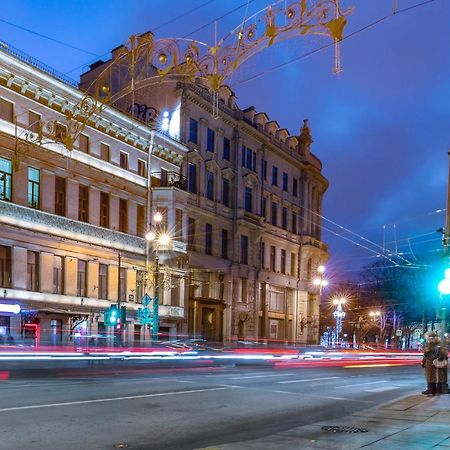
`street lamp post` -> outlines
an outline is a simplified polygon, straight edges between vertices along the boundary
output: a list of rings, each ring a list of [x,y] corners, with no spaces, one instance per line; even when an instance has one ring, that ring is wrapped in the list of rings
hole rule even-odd
[[[159,258],[159,251],[161,247],[167,247],[171,241],[170,235],[160,230],[160,225],[163,219],[161,212],[156,212],[153,216],[153,220],[156,225],[156,228],[151,227],[145,236],[147,245],[146,246],[146,278],[148,281],[150,253],[150,246],[151,244],[155,252],[155,266],[153,279],[154,283],[152,320],[152,341],[156,342],[158,338],[159,320],[159,273],[160,269]]]
[[[321,300],[323,288],[327,287],[328,286],[328,282],[325,278],[324,276],[325,272],[325,266],[321,264],[317,268],[317,274],[315,278],[313,280],[313,284],[318,287],[319,293],[319,305],[321,304]],[[318,328],[320,331],[320,324],[318,324]]]
[[[342,331],[342,323],[344,318],[346,314],[342,309],[342,305],[346,303],[346,298],[338,298],[340,299],[335,299],[334,298],[333,303],[336,307],[335,311],[333,313],[333,317],[334,317],[336,321],[335,338],[334,346],[339,345],[340,338],[340,334]]]

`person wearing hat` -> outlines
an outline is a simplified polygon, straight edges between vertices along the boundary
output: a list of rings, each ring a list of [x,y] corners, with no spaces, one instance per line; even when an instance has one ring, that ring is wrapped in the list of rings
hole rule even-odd
[[[423,352],[422,366],[425,370],[425,376],[427,383],[427,390],[423,391],[422,394],[427,395],[437,395],[435,394],[444,392],[444,385],[446,388],[447,378],[447,364],[440,364],[445,366],[438,369],[433,361],[435,360],[448,362],[448,354],[446,350],[439,345],[439,340],[438,335],[434,332],[428,332],[426,338],[426,344],[424,347]]]

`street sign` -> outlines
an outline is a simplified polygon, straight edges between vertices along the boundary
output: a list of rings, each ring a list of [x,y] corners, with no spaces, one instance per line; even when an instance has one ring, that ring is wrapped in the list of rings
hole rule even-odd
[[[147,293],[142,297],[141,302],[144,306],[148,306],[150,304],[151,300],[151,299]]]
[[[414,331],[415,336],[420,336],[422,334],[422,330],[418,328],[417,327]]]
[[[396,331],[396,336],[401,337],[402,335],[402,331],[403,330],[399,329],[397,330]]]
[[[128,297],[128,301],[130,302],[134,302],[134,294],[129,294]]]

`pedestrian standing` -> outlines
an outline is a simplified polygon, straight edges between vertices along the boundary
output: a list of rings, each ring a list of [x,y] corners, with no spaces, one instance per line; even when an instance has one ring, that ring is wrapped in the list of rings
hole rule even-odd
[[[448,354],[446,348],[442,348],[439,344],[439,338],[435,332],[428,332],[426,339],[426,344],[424,347],[423,352],[422,366],[425,370],[425,376],[427,384],[427,390],[423,391],[422,394],[427,395],[436,395],[436,393],[444,393],[447,383]]]

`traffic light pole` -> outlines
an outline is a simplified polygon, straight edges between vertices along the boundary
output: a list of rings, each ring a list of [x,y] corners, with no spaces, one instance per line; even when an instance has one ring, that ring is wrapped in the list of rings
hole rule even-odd
[[[446,217],[444,237],[444,259],[447,266],[450,266],[450,151],[448,151],[448,175],[447,194]],[[446,320],[447,311],[444,303],[445,299],[441,295],[441,304],[439,310],[440,322],[441,320],[440,335],[441,342],[446,344],[447,340],[446,333],[446,329],[447,325]]]
[[[155,275],[154,279],[155,283],[155,287],[153,303],[153,309],[152,330],[152,338],[153,342],[157,342],[158,338],[159,320],[159,257],[158,248],[156,248],[155,259]]]

